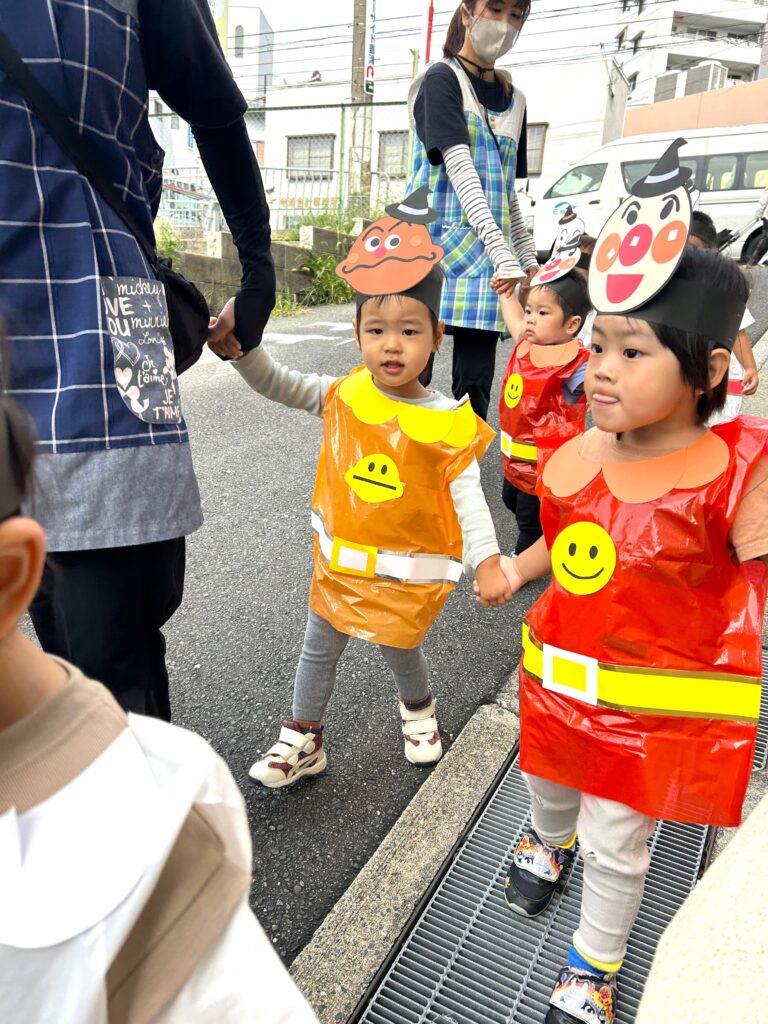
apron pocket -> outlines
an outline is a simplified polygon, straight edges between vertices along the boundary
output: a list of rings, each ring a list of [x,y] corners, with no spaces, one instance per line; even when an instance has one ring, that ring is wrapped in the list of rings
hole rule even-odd
[[[168,312],[163,284],[153,279],[130,277],[101,277],[101,285],[107,328],[112,347],[115,380],[118,391],[125,405],[139,419],[148,424],[178,424],[182,421],[178,380],[176,373],[173,346],[168,324]]]

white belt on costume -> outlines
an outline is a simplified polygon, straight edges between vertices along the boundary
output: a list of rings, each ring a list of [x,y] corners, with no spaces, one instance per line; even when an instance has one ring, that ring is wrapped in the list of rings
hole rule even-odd
[[[369,578],[384,578],[406,583],[458,583],[463,571],[462,562],[449,556],[434,554],[405,554],[380,550],[374,546],[363,545],[330,536],[321,517],[313,509],[311,515],[312,528],[317,536],[321,554],[332,570],[342,573]]]

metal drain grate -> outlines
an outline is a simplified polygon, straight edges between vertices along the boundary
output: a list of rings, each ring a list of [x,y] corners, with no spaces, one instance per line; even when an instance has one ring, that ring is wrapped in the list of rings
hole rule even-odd
[[[768,766],[768,663],[768,651],[763,648],[763,664],[761,698],[761,711],[756,740],[755,753],[753,763],[753,770],[762,770]]]
[[[542,1024],[557,971],[565,963],[573,932],[577,928],[582,886],[582,861],[578,858],[563,889],[557,894],[548,912],[531,921],[513,915],[505,903],[501,882],[520,834],[529,824],[529,797],[515,759],[370,1000],[351,1017],[358,1024]],[[659,937],[697,880],[709,833],[706,827],[660,823],[651,840],[652,857],[645,898],[630,940],[629,952],[621,973],[617,1024],[632,1024]]]
[[[515,758],[500,782],[385,973],[349,1020],[355,1024],[542,1024],[557,971],[563,965],[578,921],[583,881],[582,861],[579,857],[548,911],[538,919],[526,920],[511,913],[503,897],[502,881],[521,832],[530,825],[529,798]],[[706,827],[660,822],[651,840],[651,862],[643,901],[631,938],[619,981],[619,1003],[615,1024],[632,1024],[660,936],[696,882],[708,852],[709,831]],[[768,767],[768,650],[764,650],[763,688],[753,770]]]

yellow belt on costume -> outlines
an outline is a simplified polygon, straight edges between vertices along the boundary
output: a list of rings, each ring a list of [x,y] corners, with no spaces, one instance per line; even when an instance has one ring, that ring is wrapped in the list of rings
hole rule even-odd
[[[459,583],[463,570],[462,562],[448,555],[418,553],[407,554],[381,550],[374,546],[365,545],[330,536],[321,517],[313,509],[312,514],[312,529],[316,533],[321,554],[333,571],[365,578],[382,578],[404,583]]]
[[[600,662],[596,659],[540,643],[531,633],[528,623],[523,622],[523,668],[528,675],[541,682],[544,688],[589,704],[640,713],[757,722],[760,712],[761,679],[750,676],[691,672],[612,665]]]
[[[514,439],[507,433],[502,430],[500,433],[500,444],[502,453],[509,458],[526,462],[536,463],[538,458],[538,453],[535,444],[530,442],[518,441]]]

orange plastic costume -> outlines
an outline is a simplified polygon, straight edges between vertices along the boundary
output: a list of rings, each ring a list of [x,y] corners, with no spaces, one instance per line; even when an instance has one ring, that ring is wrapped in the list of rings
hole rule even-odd
[[[584,431],[586,416],[586,400],[582,395],[573,406],[566,402],[562,386],[590,356],[578,339],[558,345],[533,345],[522,339],[514,349],[505,374],[499,404],[503,469],[506,480],[520,490],[534,495],[538,478],[536,441],[538,437],[556,435],[564,441]]]
[[[454,410],[424,409],[400,402],[377,389],[368,370],[360,368],[331,385],[324,408],[324,440],[319,460],[312,506],[315,537],[315,567],[310,593],[310,609],[344,633],[396,648],[412,648],[420,644],[461,574],[462,537],[448,485],[476,459],[480,460],[493,437],[493,431],[475,415],[468,401]]]
[[[581,438],[569,441],[548,458],[542,477],[542,526],[552,554],[553,576],[549,588],[529,612],[524,630],[520,676],[522,732],[521,768],[534,775],[628,805],[645,814],[685,822],[730,826],[738,825],[751,767],[760,704],[761,628],[766,596],[766,570],[761,562],[736,563],[729,554],[728,537],[750,472],[768,445],[768,424],[743,418],[717,427],[687,449],[639,463],[589,462],[580,456]]]

